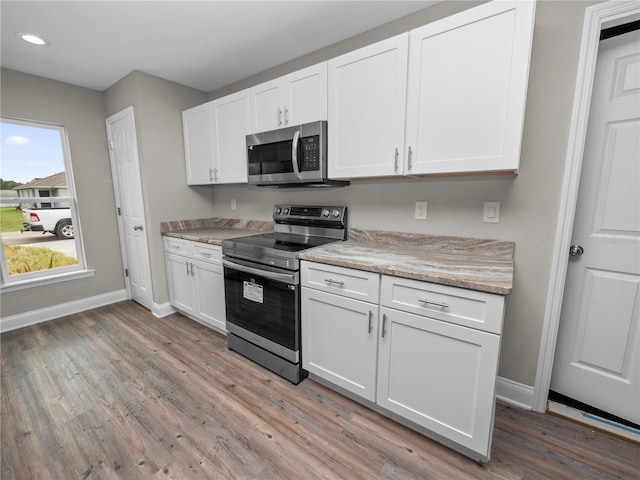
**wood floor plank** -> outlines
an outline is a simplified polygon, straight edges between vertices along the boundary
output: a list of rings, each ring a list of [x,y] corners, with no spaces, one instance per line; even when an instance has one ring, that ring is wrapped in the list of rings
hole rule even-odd
[[[134,302],[122,302],[3,334],[1,340],[1,475],[3,480],[84,479],[249,479],[253,480],[374,479],[489,479],[518,480],[637,479],[640,468],[640,446],[549,415],[539,414],[498,403],[491,463],[481,465],[308,379],[296,386],[226,348],[225,337],[178,314],[159,319]]]

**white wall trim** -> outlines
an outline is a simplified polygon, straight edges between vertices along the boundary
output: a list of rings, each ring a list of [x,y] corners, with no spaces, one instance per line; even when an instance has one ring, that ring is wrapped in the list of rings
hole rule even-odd
[[[633,1],[612,1],[589,7],[585,10],[585,15],[571,122],[571,126],[567,151],[551,269],[542,334],[534,387],[532,409],[539,412],[545,412],[550,384],[567,269],[568,248],[570,244],[576,207],[593,84],[601,29],[615,23],[620,24],[640,15],[640,3]]]
[[[527,410],[531,410],[534,396],[534,388],[530,386],[515,382],[502,377],[498,377],[496,387],[496,398],[510,404]]]
[[[40,309],[11,316],[0,319],[0,332],[4,333],[9,331],[43,322],[110,304],[128,299],[126,290],[123,289],[99,295]]]
[[[162,304],[158,304],[154,302],[153,304],[152,311],[153,315],[159,318],[162,318],[172,314],[177,311],[171,306],[169,302],[166,302]]]

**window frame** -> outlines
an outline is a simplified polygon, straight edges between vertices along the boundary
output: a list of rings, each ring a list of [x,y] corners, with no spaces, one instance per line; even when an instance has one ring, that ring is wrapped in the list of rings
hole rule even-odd
[[[74,229],[74,239],[76,250],[77,264],[32,272],[9,275],[4,250],[4,241],[0,250],[0,291],[5,292],[76,279],[93,275],[95,271],[87,268],[80,218],[78,214],[78,206],[67,130],[64,125],[47,122],[19,119],[0,115],[0,122],[17,125],[54,130],[59,133],[67,188],[66,195],[54,197],[25,197],[19,196],[0,199],[0,207],[9,204],[21,203],[64,202],[69,204],[71,218]]]

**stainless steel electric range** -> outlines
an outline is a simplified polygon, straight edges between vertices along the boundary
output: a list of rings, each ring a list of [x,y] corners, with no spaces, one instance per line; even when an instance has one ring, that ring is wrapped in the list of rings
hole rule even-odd
[[[306,206],[279,204],[273,210],[274,232],[225,240],[222,244],[228,339],[228,347],[296,384],[300,382],[306,375],[301,366],[300,331],[300,286],[298,253],[306,249],[347,239],[347,208],[343,206]]]

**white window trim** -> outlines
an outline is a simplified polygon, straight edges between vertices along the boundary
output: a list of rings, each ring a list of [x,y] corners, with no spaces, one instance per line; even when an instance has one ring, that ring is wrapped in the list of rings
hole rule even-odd
[[[68,139],[66,128],[62,125],[43,122],[16,119],[8,117],[0,117],[1,122],[11,123],[28,126],[56,129],[60,134],[67,186],[67,195],[63,197],[15,197],[1,199],[0,204],[4,204],[17,201],[24,202],[45,201],[68,202],[74,227],[74,239],[76,247],[76,257],[78,262],[76,265],[20,274],[9,275],[4,254],[4,248],[0,248],[1,267],[0,272],[0,289],[2,293],[93,276],[96,270],[87,268],[81,227],[78,212],[74,178]]]
[[[13,281],[0,285],[0,293],[6,293],[24,289],[31,288],[58,283],[68,281],[95,276],[95,269],[84,269],[71,271],[61,272],[62,268],[55,269],[56,273],[37,278],[23,279]]]

